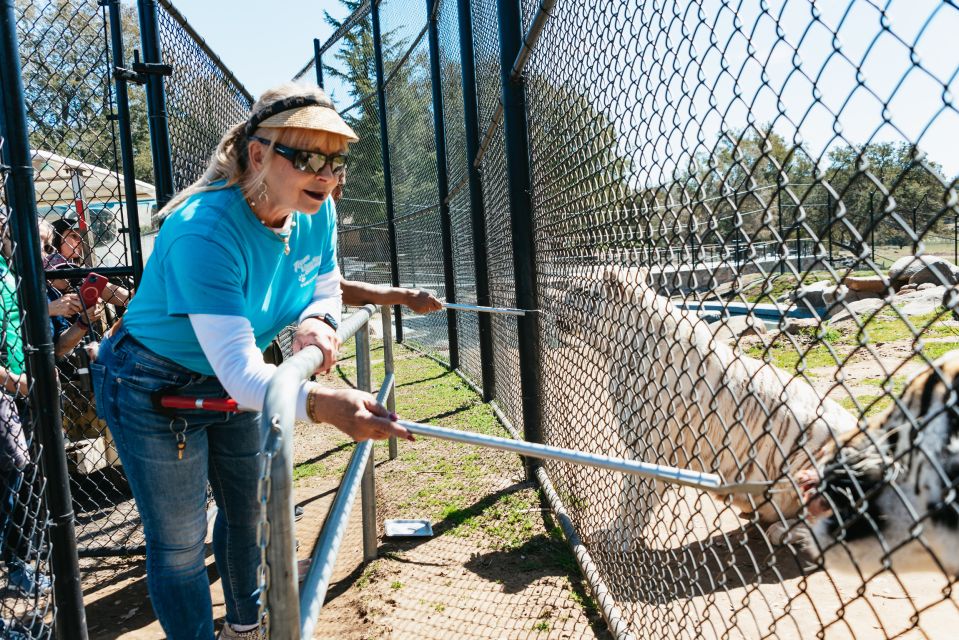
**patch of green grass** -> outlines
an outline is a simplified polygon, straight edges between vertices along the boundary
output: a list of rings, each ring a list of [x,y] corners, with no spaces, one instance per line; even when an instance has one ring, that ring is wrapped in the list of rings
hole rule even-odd
[[[363,589],[371,583],[376,581],[379,577],[379,573],[380,569],[378,561],[374,560],[366,566],[360,576],[356,581],[355,586],[359,589]]]
[[[883,377],[864,379],[858,383],[867,386],[872,386],[881,387],[885,389],[889,386],[888,390],[893,394],[899,396],[902,392],[908,379],[906,376],[895,376],[890,380]],[[891,381],[891,386],[888,385]]]
[[[949,342],[937,342],[925,343],[923,347],[923,354],[930,360],[934,360],[946,353],[953,350],[959,349],[959,342],[947,341]],[[917,355],[912,358],[912,362],[919,362],[924,363],[925,361],[921,355]]]
[[[438,613],[442,613],[445,609],[445,604],[441,603],[437,603],[433,605],[433,609]]]
[[[468,531],[482,534],[491,539],[494,549],[509,550],[517,549],[531,540],[535,535],[537,520],[540,516],[539,505],[539,494],[535,489],[530,488],[503,495],[490,505],[477,514],[464,515],[468,512],[450,512],[448,516],[450,523],[454,524],[453,531],[462,535]]]
[[[768,349],[763,345],[756,345],[745,350],[746,354],[755,358],[765,360],[777,367],[793,374],[821,367],[834,367],[838,366],[837,357],[840,361],[848,354],[848,350],[834,349],[835,356],[826,344],[821,343],[814,346],[799,344],[798,349],[788,339],[775,339]]]
[[[541,620],[536,622],[533,626],[533,630],[538,631],[549,631],[550,627],[549,622],[544,620]]]
[[[889,311],[875,315],[866,319],[861,330],[855,327],[846,334],[845,344],[857,344],[861,342],[881,343],[903,340],[910,340],[918,336],[925,338],[959,336],[959,327],[953,324],[948,323],[952,318],[951,313],[942,306],[934,311],[928,313],[900,318],[895,312]]]
[[[859,395],[857,399],[860,407],[864,410],[862,414],[865,418],[880,413],[893,404],[893,398],[887,394],[875,395],[865,394],[867,395]],[[839,400],[839,404],[848,410],[858,415],[860,411],[852,397],[847,396]]]
[[[395,591],[401,589],[403,585],[400,581],[393,581],[390,586],[391,589]]]
[[[316,462],[314,463],[302,463],[294,466],[293,473],[293,481],[296,482],[300,480],[314,476],[322,475],[326,475],[326,467],[321,463]]]

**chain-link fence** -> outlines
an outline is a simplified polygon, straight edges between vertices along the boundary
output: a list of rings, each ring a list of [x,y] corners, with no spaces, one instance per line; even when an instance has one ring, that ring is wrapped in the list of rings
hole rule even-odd
[[[13,270],[18,248],[11,238],[6,188],[8,176],[7,158],[4,152],[4,139],[0,137],[0,270],[0,312],[3,318],[3,330],[0,336],[0,469],[0,560],[3,565],[0,598],[0,634],[4,637],[47,638],[51,632],[55,607],[51,592],[50,539],[47,524],[49,516],[44,491],[47,478],[40,464],[42,446],[36,435],[35,408],[28,399],[30,382],[27,376],[24,343],[21,331],[24,315],[20,292],[21,282]]]
[[[959,157],[949,142],[959,131],[955,56],[945,55],[959,12],[954,3],[876,4],[865,0],[826,5],[791,0],[732,7],[722,1],[691,4],[520,1],[514,22],[503,8],[512,4],[439,0],[434,9],[386,1],[352,15],[380,12],[390,180],[382,180],[382,165],[350,167],[350,184],[384,184],[393,200],[400,284],[445,290],[444,259],[450,260],[458,301],[515,307],[524,275],[514,254],[517,232],[533,234],[537,329],[531,344],[515,318],[492,317],[492,350],[482,354],[476,315],[458,314],[459,344],[449,344],[441,313],[430,321],[437,331],[411,332],[405,339],[441,357],[459,349],[461,373],[479,385],[483,366],[494,365],[492,396],[515,429],[526,426],[530,397],[538,397],[543,442],[720,473],[729,482],[764,482],[765,495],[724,498],[551,462],[546,469],[610,596],[601,603],[619,635],[636,637],[949,637],[958,622],[955,373],[959,359],[956,177]],[[508,125],[527,131],[532,228],[525,230]],[[434,164],[437,135],[444,136],[452,239],[450,256],[443,256]],[[425,24],[433,13],[438,29],[442,105],[430,100]],[[503,109],[502,51],[529,45],[515,60],[510,87],[526,97],[520,120],[513,100]],[[338,35],[322,46],[340,61],[356,60],[357,44]],[[530,347],[539,359],[539,387],[523,368]],[[468,168],[479,166],[481,198],[473,193]],[[339,87],[374,74],[335,75]],[[443,108],[443,131],[427,120],[434,109]],[[353,214],[346,198],[340,206],[341,222]],[[487,237],[477,254],[473,241],[478,229]],[[404,328],[431,325],[404,316]]]
[[[79,546],[88,553],[119,552],[142,545],[138,516],[123,475],[110,433],[96,414],[88,372],[89,354],[84,345],[95,343],[122,311],[123,294],[132,287],[126,188],[121,155],[113,70],[119,64],[113,60],[109,8],[91,0],[49,3],[21,0],[16,3],[18,31],[44,266],[48,274],[47,291],[61,392],[60,396]],[[112,274],[104,299],[111,298],[96,317],[84,316],[79,289],[85,275],[91,271]],[[155,201],[149,161],[135,167],[135,205],[146,220]],[[130,92],[133,139],[149,160],[147,118],[142,92]],[[126,5],[118,13],[127,52],[137,47],[136,13]],[[62,270],[66,277],[53,277]],[[89,332],[82,328],[90,320]]]
[[[96,415],[87,365],[101,335],[122,313],[150,249],[158,201],[155,177],[179,190],[198,178],[224,130],[247,116],[253,98],[169,2],[128,4],[117,1],[67,0],[44,2],[17,0],[12,4],[24,92],[23,101],[31,155],[40,247],[14,269],[11,255],[4,253],[4,336],[8,409],[3,411],[5,493],[0,534],[7,569],[0,609],[0,636],[49,637],[54,614],[51,597],[50,537],[63,515],[48,515],[43,492],[49,467],[38,467],[42,448],[33,433],[37,410],[14,394],[24,364],[13,365],[15,352],[26,344],[16,341],[20,323],[40,313],[18,294],[20,275],[42,259],[59,389],[59,400],[77,544],[81,556],[104,556],[143,553],[143,538],[139,518],[109,431]],[[79,289],[90,273],[100,274],[105,285],[97,307],[88,307]],[[69,630],[82,623],[82,609],[71,613]],[[150,129],[150,118],[163,121],[163,136]],[[61,568],[70,566],[70,548],[60,551]],[[67,590],[78,588],[69,575],[58,576]],[[16,123],[16,105],[6,105],[5,117]],[[7,197],[0,193],[0,209],[6,218]],[[61,603],[61,608],[76,609],[80,600]],[[88,576],[83,576],[83,588],[95,587]],[[4,58],[5,70],[14,70],[14,61]],[[4,34],[4,44],[14,42],[12,34]],[[161,103],[164,117],[153,111]],[[161,58],[147,60],[158,50]]]

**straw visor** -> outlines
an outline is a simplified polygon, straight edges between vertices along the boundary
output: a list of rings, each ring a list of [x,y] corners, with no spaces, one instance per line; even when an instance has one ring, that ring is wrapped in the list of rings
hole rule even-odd
[[[333,107],[320,104],[314,104],[282,111],[269,117],[257,126],[265,128],[283,128],[290,127],[321,130],[344,136],[351,142],[357,142],[359,139],[353,130],[340,116]]]

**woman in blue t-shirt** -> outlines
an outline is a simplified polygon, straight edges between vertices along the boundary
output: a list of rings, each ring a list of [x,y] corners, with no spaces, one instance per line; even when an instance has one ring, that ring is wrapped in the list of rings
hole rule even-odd
[[[98,411],[110,427],[143,521],[146,539],[148,585],[154,610],[169,638],[213,638],[212,608],[204,557],[206,487],[208,480],[219,508],[213,535],[213,547],[228,614],[221,638],[258,637],[257,576],[259,550],[256,541],[260,441],[259,414],[274,366],[263,363],[261,352],[283,327],[298,322],[293,350],[314,344],[324,352],[323,372],[333,366],[339,345],[336,333],[342,302],[336,256],[335,211],[330,196],[345,165],[347,146],[358,139],[321,89],[290,83],[268,91],[255,103],[249,120],[233,127],[221,140],[203,177],[174,198],[161,213],[167,215],[137,292],[121,322],[100,347],[98,359],[91,366]],[[330,423],[357,440],[412,436],[369,394],[354,390],[332,390],[304,381],[298,395],[297,418]],[[202,397],[231,397],[250,411],[238,414],[180,411],[172,415],[157,411],[151,399],[156,392]]]

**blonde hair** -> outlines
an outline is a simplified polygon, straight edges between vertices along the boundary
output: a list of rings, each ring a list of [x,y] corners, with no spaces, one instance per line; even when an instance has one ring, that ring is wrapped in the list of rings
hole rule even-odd
[[[233,125],[221,139],[211,157],[206,170],[201,178],[174,196],[158,213],[161,218],[167,215],[196,193],[228,188],[238,184],[245,193],[257,193],[263,184],[275,154],[267,154],[261,168],[255,172],[249,167],[248,154],[249,141],[245,131],[246,121]],[[272,139],[270,151],[276,142],[299,149],[318,148],[331,148],[337,153],[346,152],[348,145],[347,137],[334,133],[315,129],[291,128],[261,128],[255,130],[252,135]],[[324,101],[328,99],[323,90],[314,85],[286,82],[264,92],[252,107],[251,114],[255,114],[277,101],[294,96],[311,96]],[[213,185],[222,180],[224,184]]]

